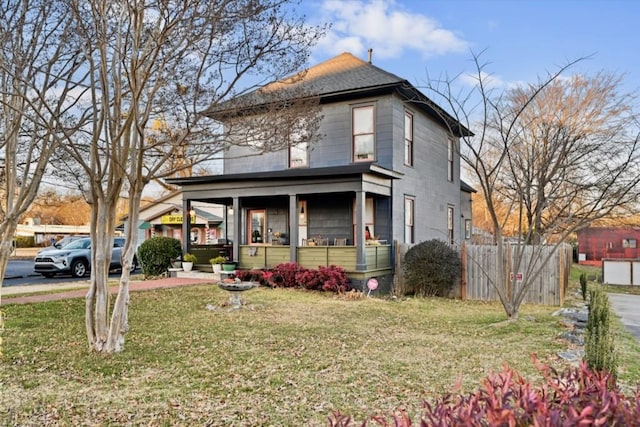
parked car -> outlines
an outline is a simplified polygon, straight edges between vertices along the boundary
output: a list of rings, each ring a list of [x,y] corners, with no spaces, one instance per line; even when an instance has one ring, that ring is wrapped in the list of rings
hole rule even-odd
[[[83,277],[91,270],[91,238],[82,238],[69,243],[61,249],[51,250],[38,254],[35,259],[34,272],[41,274],[45,277],[50,278],[57,274],[70,274],[74,277]],[[114,242],[110,269],[121,269],[122,250],[125,243],[125,238],[115,237]],[[134,257],[131,270],[134,271],[137,267],[137,258]]]
[[[70,235],[62,238],[51,245],[44,248],[37,252],[37,256],[47,252],[58,250],[63,248],[72,242],[77,240],[87,238],[91,236],[85,235]]]

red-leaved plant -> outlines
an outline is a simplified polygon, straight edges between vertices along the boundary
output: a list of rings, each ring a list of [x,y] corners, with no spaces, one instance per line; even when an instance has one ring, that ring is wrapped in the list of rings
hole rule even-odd
[[[544,377],[544,383],[540,386],[534,386],[506,366],[501,373],[490,375],[476,392],[465,395],[448,394],[433,403],[424,402],[422,416],[418,425],[423,427],[468,426],[614,426],[625,426],[640,425],[640,390],[636,390],[634,396],[626,397],[615,385],[609,373],[593,372],[583,363],[560,374],[552,368],[539,363],[534,357],[534,362]],[[369,421],[381,426],[409,427],[413,424],[405,411],[399,411],[389,417],[374,416],[360,424],[365,427]],[[329,418],[329,426],[347,427],[351,425],[351,418],[335,411]]]

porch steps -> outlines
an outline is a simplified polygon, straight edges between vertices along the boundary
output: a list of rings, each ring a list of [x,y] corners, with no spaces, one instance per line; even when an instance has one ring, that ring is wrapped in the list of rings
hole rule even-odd
[[[169,269],[170,277],[189,278],[193,278],[206,280],[210,280],[213,282],[218,282],[225,278],[234,273],[235,272],[226,272],[224,271],[220,273],[207,272],[198,270],[193,270],[189,272],[186,272],[181,269]]]

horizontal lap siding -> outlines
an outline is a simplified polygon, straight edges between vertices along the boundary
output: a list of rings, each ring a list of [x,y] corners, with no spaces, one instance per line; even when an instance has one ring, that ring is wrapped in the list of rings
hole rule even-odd
[[[267,252],[266,266],[270,267],[274,267],[279,264],[286,263],[290,262],[290,250],[289,245],[285,247],[270,247]]]
[[[332,247],[328,254],[328,265],[333,265],[340,266],[348,271],[355,271],[356,267],[356,253],[355,248],[350,248]]]
[[[328,251],[329,247],[327,246],[325,247],[307,247],[298,249],[298,264],[306,268],[311,268],[316,269],[320,266],[328,265]]]

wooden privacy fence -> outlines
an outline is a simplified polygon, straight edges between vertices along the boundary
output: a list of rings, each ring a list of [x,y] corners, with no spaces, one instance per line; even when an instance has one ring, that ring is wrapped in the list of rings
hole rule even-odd
[[[540,268],[542,269],[533,281],[526,292],[523,303],[527,303],[547,305],[563,305],[572,261],[572,247],[567,244],[562,245],[554,251],[554,246],[528,246],[520,247],[523,251],[519,267],[514,272],[517,262],[518,246],[506,244],[505,249],[505,262],[500,266],[505,272],[507,279],[512,278],[510,273],[514,273],[513,280],[507,284],[508,292],[517,292],[518,288]],[[463,267],[460,283],[454,290],[454,295],[463,299],[474,300],[498,301],[499,297],[491,281],[497,282],[498,274],[497,245],[464,245],[460,249]],[[393,293],[397,295],[403,295],[406,290],[403,274],[403,262],[405,254],[413,245],[396,243],[395,271]]]
[[[521,246],[506,244],[504,248],[505,252],[504,262],[499,266],[497,257],[498,247],[494,245],[463,245],[462,250],[463,269],[462,276],[461,295],[462,299],[495,301],[500,299],[491,281],[498,283],[498,273],[500,268],[505,272],[507,281],[506,286],[507,293],[514,294],[526,283],[528,287],[522,303],[549,305],[563,305],[572,261],[572,249],[570,245],[564,244],[554,250],[554,246]],[[520,265],[516,264],[520,257]]]

